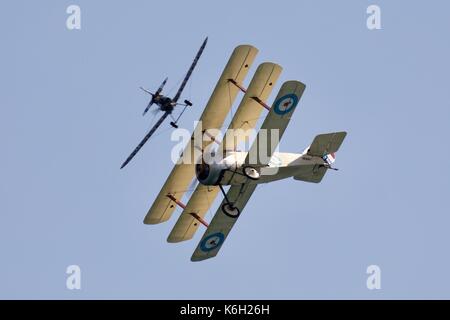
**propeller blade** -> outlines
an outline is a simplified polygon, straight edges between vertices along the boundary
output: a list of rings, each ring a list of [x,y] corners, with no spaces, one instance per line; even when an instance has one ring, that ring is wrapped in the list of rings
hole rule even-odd
[[[124,168],[134,157],[148,140],[162,123],[169,114],[169,112],[165,112],[162,116],[149,132],[143,139],[135,149],[129,156],[121,166],[120,169]]]

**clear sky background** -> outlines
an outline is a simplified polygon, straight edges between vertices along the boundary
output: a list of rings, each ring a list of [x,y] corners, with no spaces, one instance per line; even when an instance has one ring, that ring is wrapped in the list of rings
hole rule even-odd
[[[450,185],[449,149],[450,124],[449,56],[450,4],[446,1],[125,1],[3,1],[0,12],[1,49],[0,54],[0,298],[149,298],[153,299],[330,298],[450,298],[449,215],[448,204]],[[170,130],[167,122],[124,171],[118,167],[150,128],[152,116],[141,117],[149,98],[137,88],[141,85],[153,90],[168,76],[167,93],[173,95],[205,36],[210,39],[183,97],[193,100],[194,108],[183,117],[181,125],[192,130],[194,121],[199,117],[235,45],[252,44],[261,50],[251,71],[261,62],[274,61],[285,68],[268,103],[272,102],[283,80],[299,79],[308,86],[280,146],[281,151],[300,152],[320,133],[344,130],[349,132],[334,164],[341,171],[328,173],[320,185],[289,179],[258,187],[217,257],[197,264],[189,260],[204,230],[199,231],[192,241],[172,245],[165,241],[181,210],[167,223],[149,226],[141,222],[172,168]],[[82,289],[71,291],[66,288],[66,267],[75,263],[82,269]],[[71,3],[81,6],[81,30],[66,29],[66,9]],[[366,8],[372,3],[381,7],[382,30],[368,30]],[[373,263],[381,268],[381,290],[366,289],[366,268]],[[217,202],[206,218],[210,220],[217,207]]]

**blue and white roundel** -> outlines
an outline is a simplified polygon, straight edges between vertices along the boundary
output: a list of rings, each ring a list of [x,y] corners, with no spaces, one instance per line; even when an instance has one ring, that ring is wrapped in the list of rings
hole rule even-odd
[[[220,246],[223,242],[225,238],[224,234],[220,232],[217,232],[206,237],[200,244],[200,249],[205,252],[208,252],[215,249]]]
[[[298,98],[295,94],[291,93],[284,96],[280,98],[275,102],[274,111],[276,113],[279,115],[283,115],[288,113],[294,109],[298,102]]]

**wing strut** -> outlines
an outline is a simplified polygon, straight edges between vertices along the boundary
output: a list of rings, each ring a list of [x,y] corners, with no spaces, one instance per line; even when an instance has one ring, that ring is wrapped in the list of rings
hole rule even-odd
[[[258,97],[256,96],[250,98],[254,100],[258,103],[265,108],[265,109],[270,110],[270,107],[263,101]],[[247,91],[247,89],[246,89],[235,81],[234,79],[228,79],[229,83],[230,82],[237,87],[244,93],[248,92]]]
[[[129,156],[123,164],[122,163],[121,169],[125,167],[134,157],[153,134],[162,123],[165,119],[170,113],[171,112],[165,112],[153,127],[149,132],[143,139],[135,149]]]
[[[197,220],[206,227],[208,228],[209,224],[202,218],[197,214],[193,212],[188,213]],[[167,197],[173,201],[179,206],[184,209],[186,208],[186,205],[184,204],[173,196],[174,195],[168,194]]]

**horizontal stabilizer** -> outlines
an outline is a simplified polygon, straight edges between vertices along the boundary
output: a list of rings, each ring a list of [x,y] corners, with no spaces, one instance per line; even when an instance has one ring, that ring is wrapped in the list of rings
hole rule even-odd
[[[303,166],[302,165],[302,169],[300,172],[293,176],[294,180],[299,180],[307,182],[317,183],[321,182],[324,176],[327,171],[327,169],[325,166],[316,164],[317,165]]]
[[[347,134],[346,132],[334,132],[336,133],[321,134],[316,136],[313,141],[307,153],[308,155],[321,157],[337,152]]]

